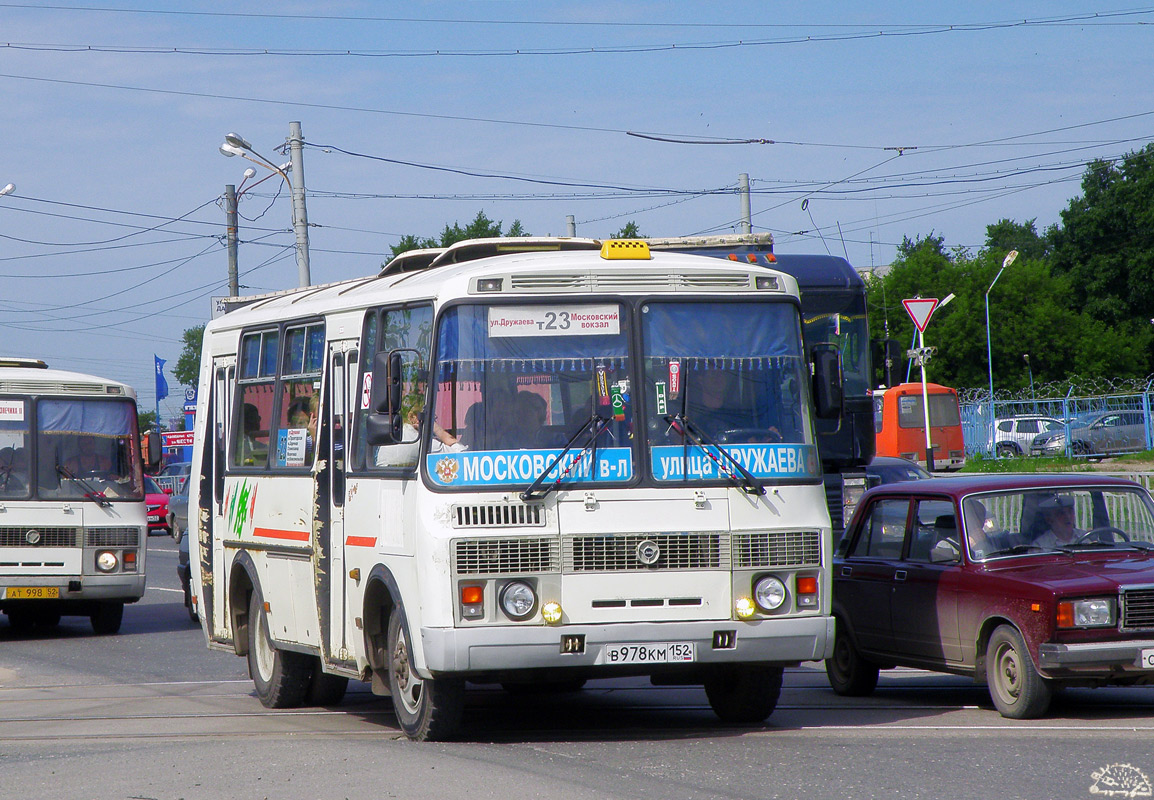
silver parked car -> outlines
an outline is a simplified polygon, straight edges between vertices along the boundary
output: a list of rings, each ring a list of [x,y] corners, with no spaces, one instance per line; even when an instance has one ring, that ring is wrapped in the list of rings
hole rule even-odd
[[[1038,435],[1062,431],[1063,427],[1061,420],[1043,415],[1031,414],[1014,416],[996,420],[994,439],[994,450],[998,458],[1023,456],[1030,454],[1032,444]]]
[[[1112,411],[1086,414],[1069,422],[1069,440],[1071,452],[1075,455],[1100,456],[1141,451],[1147,449],[1146,428],[1143,411]],[[1038,435],[1031,446],[1031,454],[1052,456],[1065,454],[1067,444],[1067,434],[1065,429]]]

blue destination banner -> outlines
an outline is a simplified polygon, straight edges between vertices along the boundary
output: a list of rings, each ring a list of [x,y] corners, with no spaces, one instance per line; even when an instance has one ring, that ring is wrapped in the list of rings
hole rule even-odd
[[[734,444],[725,446],[725,451],[757,478],[820,478],[821,472],[817,448],[813,445],[785,444]],[[725,476],[716,462],[721,461],[727,469],[735,471],[714,446],[708,447],[708,455],[702,448],[691,446],[688,450],[688,465],[684,456],[686,451],[681,445],[652,447],[652,470],[656,480],[716,480]],[[688,477],[683,473],[687,467]]]
[[[448,487],[510,485],[525,487],[537,479],[561,452],[561,448],[548,450],[468,451],[430,454],[426,456],[426,468],[431,479],[438,485]],[[631,448],[598,448],[596,452],[597,460],[594,466],[591,452],[582,453],[575,451],[568,453],[548,475],[545,481],[550,482],[564,474],[563,483],[618,482],[629,480],[633,476],[632,453]]]

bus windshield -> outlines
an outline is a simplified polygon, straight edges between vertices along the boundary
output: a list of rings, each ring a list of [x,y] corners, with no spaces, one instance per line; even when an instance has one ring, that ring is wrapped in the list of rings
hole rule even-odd
[[[795,308],[787,303],[699,302],[652,302],[642,306],[641,315],[646,422],[649,434],[651,465],[656,480],[717,479],[730,474],[717,447],[721,446],[755,477],[813,477],[819,474],[799,328]],[[699,452],[689,452],[687,438]]]
[[[450,308],[440,318],[434,378],[434,437],[430,438],[429,475],[436,484],[448,486],[491,485],[527,486],[552,464],[552,476],[569,481],[590,480],[620,482],[632,478],[629,330],[628,319],[619,303],[558,303],[529,305],[463,305]],[[602,419],[595,442],[578,442],[571,456],[553,465],[573,438],[591,426],[596,417]],[[458,442],[446,449],[440,441],[441,430],[450,433]]]
[[[79,499],[99,495],[108,500],[141,500],[143,496],[142,467],[139,460],[139,449],[133,444],[138,440],[135,406],[131,401],[69,398],[42,398],[36,402],[34,451],[36,458],[33,472],[36,476],[37,492],[40,499]]]
[[[803,314],[804,336],[807,348],[820,343],[834,344],[841,351],[845,396],[850,397],[868,397],[870,392],[869,338],[864,296],[859,292],[825,292],[818,290],[806,290]]]
[[[644,426],[650,448],[648,469],[655,480],[730,481],[757,491],[756,478],[813,478],[819,475],[797,311],[794,305],[762,302],[649,302],[639,307],[643,361],[640,387],[632,386],[629,315],[622,305],[607,303],[452,307],[441,316],[435,365],[434,424],[426,466],[431,481],[441,486],[514,485],[524,489],[545,472],[544,485],[584,481],[619,483],[634,478],[634,447]]]

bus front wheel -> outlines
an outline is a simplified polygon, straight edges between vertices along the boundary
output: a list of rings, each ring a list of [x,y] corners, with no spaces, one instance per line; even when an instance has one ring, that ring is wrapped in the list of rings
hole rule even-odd
[[[715,672],[706,679],[704,687],[709,702],[716,715],[726,724],[756,724],[762,722],[775,710],[780,694],[783,677],[783,668],[759,665],[731,665],[717,668]]]
[[[117,633],[121,629],[124,607],[123,602],[110,602],[106,601],[100,603],[90,617],[90,622],[95,633],[101,635],[109,635]]]
[[[277,649],[271,639],[267,616],[259,594],[254,592],[250,600],[248,624],[249,641],[248,654],[249,671],[259,699],[264,706],[270,708],[289,708],[298,707],[302,704],[309,689],[312,672],[310,657],[304,654]]]
[[[452,679],[423,679],[413,670],[412,653],[400,610],[394,608],[389,618],[387,641],[387,665],[389,689],[399,725],[409,738],[418,741],[436,741],[451,738],[459,728],[463,714],[464,694],[464,681]]]

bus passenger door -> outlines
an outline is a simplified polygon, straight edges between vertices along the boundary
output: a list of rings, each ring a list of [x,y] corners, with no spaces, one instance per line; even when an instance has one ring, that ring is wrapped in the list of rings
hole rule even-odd
[[[206,439],[211,438],[212,456],[212,496],[208,504],[208,512],[211,522],[211,537],[207,568],[213,579],[209,585],[201,588],[202,616],[206,616],[211,638],[227,639],[229,635],[227,596],[227,563],[224,542],[227,536],[224,502],[226,487],[225,477],[227,449],[231,428],[235,380],[236,356],[214,359],[212,389],[212,430],[206,432]],[[201,499],[202,508],[207,504]],[[210,447],[207,440],[204,447]],[[190,518],[193,510],[189,509]]]
[[[337,661],[347,661],[352,657],[348,641],[347,565],[345,556],[346,536],[345,516],[347,457],[352,419],[352,403],[350,398],[355,396],[353,383],[356,379],[357,355],[356,342],[334,342],[330,344],[329,356],[331,399],[329,406],[329,437],[327,457],[330,467],[327,472],[329,482],[331,570],[328,601],[330,625],[327,635],[326,649]]]

